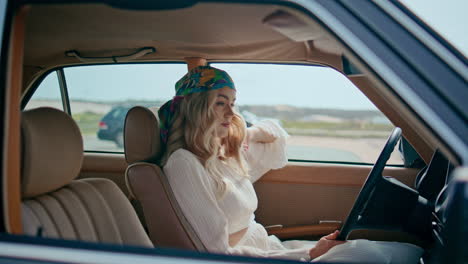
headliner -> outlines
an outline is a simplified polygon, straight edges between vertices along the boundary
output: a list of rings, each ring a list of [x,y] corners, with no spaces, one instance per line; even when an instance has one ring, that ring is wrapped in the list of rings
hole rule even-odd
[[[201,57],[211,60],[234,61],[299,62],[307,63],[311,62],[331,65],[337,68],[341,68],[338,55],[342,50],[310,19],[302,17],[310,36],[306,41],[295,41],[263,22],[264,18],[278,10],[285,10],[297,16],[302,16],[298,12],[289,8],[269,5],[210,3],[200,3],[191,7],[173,10],[139,11],[114,8],[104,4],[33,5],[29,10],[26,21],[25,52],[24,62],[25,66],[25,80],[31,80],[33,75],[56,66],[82,63],[77,58],[65,56],[65,51],[76,50],[84,56],[97,57],[129,54],[143,47],[156,47],[156,53],[143,56],[136,61],[180,61],[187,57]],[[287,27],[289,22],[282,20],[280,25]]]

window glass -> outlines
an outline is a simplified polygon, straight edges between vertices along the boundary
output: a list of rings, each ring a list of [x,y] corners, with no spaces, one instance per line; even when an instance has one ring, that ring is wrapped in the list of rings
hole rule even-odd
[[[187,66],[183,64],[166,64],[129,64],[69,67],[64,69],[70,101],[70,105],[72,116],[79,125],[84,141],[84,149],[90,151],[100,151],[123,152],[123,130],[124,120],[127,112],[132,106],[139,105],[148,107],[154,110],[174,95],[174,83],[187,72]]]
[[[45,78],[40,84],[27,104],[25,110],[40,107],[50,107],[58,109],[63,111],[63,106],[61,96],[60,88],[56,72],[55,71],[48,74]]]
[[[288,140],[287,153],[289,159],[329,161],[374,163],[381,151],[388,137],[394,126],[388,120],[360,91],[352,82],[343,75],[335,70],[327,67],[303,65],[244,64],[240,63],[230,64],[215,63],[210,64],[226,71],[233,77],[237,91],[237,98],[236,103],[240,112],[248,123],[254,123],[263,118],[270,118],[278,120],[290,135]],[[395,150],[388,164],[404,164],[397,150]]]

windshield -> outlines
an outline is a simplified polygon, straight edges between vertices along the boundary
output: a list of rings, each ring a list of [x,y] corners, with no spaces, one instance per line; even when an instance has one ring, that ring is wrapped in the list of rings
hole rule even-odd
[[[468,53],[468,32],[466,28],[468,24],[468,18],[465,13],[468,9],[468,1],[464,0],[447,0],[443,1],[437,0],[399,0],[403,4],[434,30],[436,31],[456,48],[463,53],[466,57]]]

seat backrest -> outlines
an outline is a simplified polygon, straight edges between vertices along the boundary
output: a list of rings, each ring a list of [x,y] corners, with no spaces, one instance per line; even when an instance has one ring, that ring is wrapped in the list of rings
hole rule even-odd
[[[126,176],[127,186],[131,195],[140,202],[148,230],[150,238],[155,246],[203,251],[207,251],[183,214],[176,200],[169,184],[168,180],[160,167],[156,165],[157,159],[161,156],[162,152],[160,145],[159,124],[155,114],[148,109],[143,107],[138,106],[129,110],[126,117],[124,129],[124,146],[126,159],[129,165],[126,172]]]
[[[52,108],[39,108],[27,111],[22,114],[22,177],[21,181],[22,203],[22,222],[24,234],[44,237],[136,246],[153,247],[129,201],[115,183],[106,179],[94,179],[74,180],[79,174],[83,159],[83,147],[82,138],[78,127],[72,118],[63,112]]]

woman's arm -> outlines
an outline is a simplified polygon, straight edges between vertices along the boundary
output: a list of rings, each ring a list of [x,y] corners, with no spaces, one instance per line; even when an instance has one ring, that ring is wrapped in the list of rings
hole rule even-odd
[[[266,131],[257,126],[254,126],[247,128],[247,142],[256,143],[270,143],[274,142],[277,138],[277,136],[273,135],[273,134]]]
[[[244,156],[249,166],[249,173],[251,177],[251,181],[254,182],[260,178],[263,174],[272,169],[278,169],[283,167],[287,164],[286,149],[286,140],[289,136],[279,124],[279,123],[273,120],[263,120],[250,127],[247,130],[247,138],[246,140],[247,146],[244,150]]]

